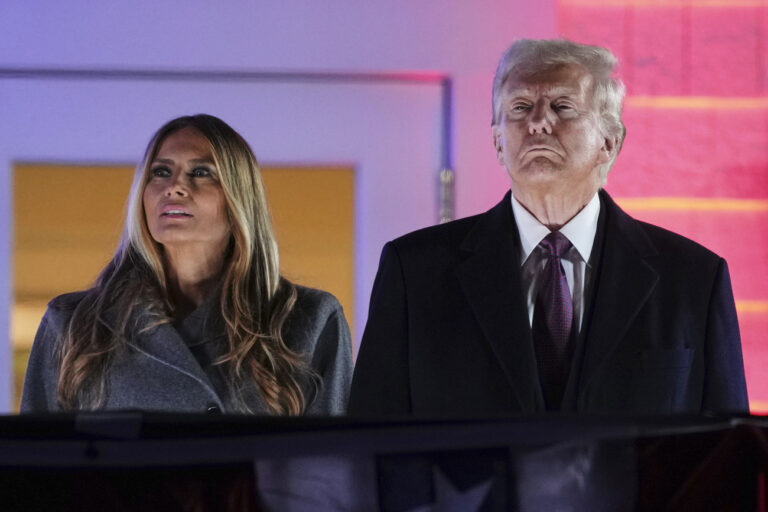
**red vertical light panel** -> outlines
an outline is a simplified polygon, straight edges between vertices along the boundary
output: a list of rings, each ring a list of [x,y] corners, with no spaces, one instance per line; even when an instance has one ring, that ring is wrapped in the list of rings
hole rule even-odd
[[[560,35],[581,42],[610,47],[620,59],[620,72],[628,91],[624,115],[628,138],[606,188],[636,217],[675,231],[707,246],[728,260],[739,314],[751,408],[753,412],[768,413],[768,255],[768,0],[717,2],[710,0],[560,0],[557,11]]]

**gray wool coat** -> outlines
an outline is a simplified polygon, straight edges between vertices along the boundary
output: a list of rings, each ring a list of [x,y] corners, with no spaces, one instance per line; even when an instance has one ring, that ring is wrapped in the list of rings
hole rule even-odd
[[[132,335],[124,345],[117,349],[107,373],[107,396],[102,408],[106,410],[132,410],[182,412],[237,412],[229,397],[218,395],[214,386],[174,327],[169,324],[162,324],[142,333]],[[296,304],[284,326],[284,340],[292,350],[306,355],[311,367],[323,380],[305,413],[315,415],[336,415],[344,413],[352,374],[352,350],[349,328],[340,305],[333,295],[320,290],[297,286],[298,296]],[[84,297],[84,291],[58,296],[51,301],[38,329],[29,359],[21,400],[21,412],[43,412],[60,410],[56,397],[58,370],[54,357],[56,344],[75,306]],[[255,413],[268,414],[268,410],[256,383],[247,383],[244,395],[246,402]],[[216,341],[226,342],[221,334]],[[138,327],[134,332],[141,331],[141,318]]]

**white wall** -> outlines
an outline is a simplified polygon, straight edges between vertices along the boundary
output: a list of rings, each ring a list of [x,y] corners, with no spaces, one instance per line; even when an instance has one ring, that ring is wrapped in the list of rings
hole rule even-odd
[[[55,2],[48,0],[9,0],[0,4],[0,66],[219,69],[374,71],[425,70],[447,73],[455,79],[455,163],[461,179],[457,189],[459,214],[468,214],[486,209],[488,189],[479,184],[491,181],[494,187],[507,185],[503,173],[499,173],[490,147],[490,84],[499,56],[515,37],[552,37],[555,33],[555,0],[282,0],[224,1],[143,0],[105,3],[82,0]],[[354,126],[343,126],[340,130],[354,130]]]
[[[335,1],[297,0],[203,2],[182,0],[118,2],[11,0],[0,3],[0,68],[46,68],[200,70],[391,72],[434,72],[449,75],[453,81],[453,160],[456,173],[457,216],[484,211],[500,198],[508,184],[503,171],[497,166],[490,141],[490,86],[497,59],[512,39],[519,37],[551,37],[555,31],[555,0],[480,1],[460,0],[339,0]],[[174,115],[207,111],[221,116],[244,134],[264,162],[350,162],[358,168],[356,224],[356,332],[362,334],[369,293],[381,245],[397,234],[435,222],[440,122],[439,89],[433,85],[382,85],[258,84],[49,81],[10,79],[0,78],[0,280],[0,370],[10,366],[7,338],[11,268],[11,165],[17,160],[136,161],[152,130]],[[10,371],[0,381],[0,412],[9,407]]]

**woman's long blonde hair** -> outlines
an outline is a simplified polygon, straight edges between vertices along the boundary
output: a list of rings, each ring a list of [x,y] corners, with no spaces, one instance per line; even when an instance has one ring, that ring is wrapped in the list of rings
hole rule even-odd
[[[59,345],[60,370],[57,389],[59,402],[64,409],[98,408],[106,398],[106,373],[115,350],[137,331],[136,319],[144,318],[144,328],[172,321],[174,311],[169,299],[162,249],[149,233],[143,206],[143,192],[149,178],[149,169],[162,143],[168,136],[185,128],[194,128],[209,141],[226,203],[231,232],[223,274],[219,308],[230,350],[216,363],[224,365],[229,385],[239,409],[244,412],[251,412],[241,393],[245,381],[252,380],[257,384],[272,414],[301,414],[309,403],[306,394],[317,384],[317,377],[301,356],[290,349],[282,337],[283,326],[296,301],[296,288],[280,275],[278,251],[273,232],[257,161],[247,142],[227,124],[214,116],[199,114],[171,120],[158,130],[149,143],[142,162],[137,168],[129,198],[125,227],[116,254],[74,310]]]

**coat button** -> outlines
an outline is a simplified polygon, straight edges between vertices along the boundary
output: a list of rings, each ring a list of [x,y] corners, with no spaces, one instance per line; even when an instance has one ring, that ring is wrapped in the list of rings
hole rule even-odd
[[[221,409],[215,404],[208,404],[207,407],[207,413],[212,414],[221,414]]]

